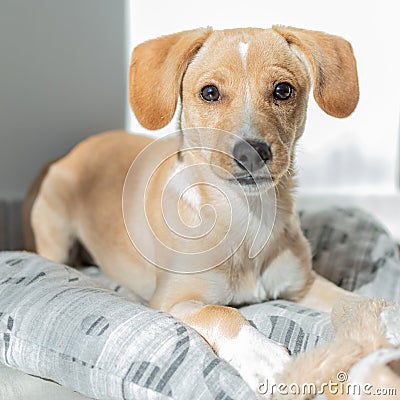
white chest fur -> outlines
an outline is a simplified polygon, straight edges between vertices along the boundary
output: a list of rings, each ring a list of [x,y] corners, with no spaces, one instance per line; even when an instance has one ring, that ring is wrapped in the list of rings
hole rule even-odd
[[[287,213],[282,213],[276,206],[276,200],[274,191],[268,191],[261,196],[245,197],[237,195],[235,191],[229,188],[224,188],[229,194],[231,210],[233,214],[230,220],[226,214],[227,206],[213,198],[213,205],[217,214],[220,218],[218,227],[222,230],[217,237],[225,238],[226,231],[233,232],[229,240],[225,240],[224,251],[228,256],[228,262],[223,270],[207,273],[209,281],[213,283],[204,294],[208,302],[214,303],[238,305],[248,303],[255,303],[271,299],[283,298],[292,299],[307,283],[307,271],[297,256],[288,248],[278,251],[276,247],[291,246],[284,243],[284,227],[288,224]],[[192,188],[192,192],[185,192],[183,198],[193,211],[198,211],[202,202],[201,194]],[[231,223],[224,226],[224,220]],[[240,242],[239,248],[234,246]],[[271,258],[272,253],[277,255]],[[268,259],[268,265],[265,264]]]

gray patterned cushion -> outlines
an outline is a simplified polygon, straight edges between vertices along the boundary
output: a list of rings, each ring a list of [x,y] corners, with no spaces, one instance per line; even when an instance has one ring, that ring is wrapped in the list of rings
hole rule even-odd
[[[163,398],[186,399],[190,398],[213,399],[250,399],[255,397],[246,384],[230,366],[216,357],[203,340],[191,329],[168,315],[133,302],[127,291],[108,280],[95,268],[84,269],[85,274],[71,268],[53,263],[32,254],[19,252],[2,252],[0,256],[0,362],[30,374],[53,380],[95,399],[126,399]],[[305,212],[301,214],[303,227],[312,244],[315,266],[324,275],[343,286],[364,294],[400,300],[400,263],[396,247],[384,229],[369,216],[357,210],[330,209],[316,213]],[[286,301],[275,301],[244,307],[240,311],[265,335],[287,346],[294,353],[307,350],[332,339],[333,332],[328,314],[307,309]]]
[[[316,211],[306,211],[300,212],[301,223],[305,234],[311,244],[313,253],[313,268],[319,273],[343,288],[367,296],[372,296],[390,300],[400,301],[400,283],[399,248],[385,228],[374,218],[360,209],[352,208],[335,208]]]
[[[220,361],[196,333],[169,315],[136,304],[114,292],[97,284],[90,278],[71,268],[59,265],[28,253],[0,252],[0,362],[28,373],[56,381],[90,397],[104,399],[180,398],[185,399],[204,393],[205,398],[214,398],[219,394],[240,399],[249,399],[252,395],[249,388],[229,365]]]

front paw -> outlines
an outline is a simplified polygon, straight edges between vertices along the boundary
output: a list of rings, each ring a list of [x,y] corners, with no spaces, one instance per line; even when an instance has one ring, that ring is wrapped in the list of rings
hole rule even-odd
[[[276,383],[275,376],[283,371],[285,365],[289,362],[290,358],[288,351],[284,346],[270,340],[262,334],[255,328],[251,326],[245,326],[240,329],[239,333],[236,337],[224,340],[218,350],[218,355],[223,359],[228,362],[239,372],[242,377],[257,394],[260,399],[268,400],[272,398],[272,391]]]

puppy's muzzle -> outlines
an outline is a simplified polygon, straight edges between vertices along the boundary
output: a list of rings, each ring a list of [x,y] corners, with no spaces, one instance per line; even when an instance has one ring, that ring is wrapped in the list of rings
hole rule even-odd
[[[251,140],[237,142],[234,146],[233,151],[233,157],[235,161],[241,169],[245,170],[249,173],[253,173],[259,170],[264,167],[268,162],[272,160],[272,153],[270,147],[267,143],[261,141]]]

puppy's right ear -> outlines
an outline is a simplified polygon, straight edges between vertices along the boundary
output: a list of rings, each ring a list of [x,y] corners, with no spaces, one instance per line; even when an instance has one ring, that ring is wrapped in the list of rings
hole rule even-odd
[[[130,70],[129,89],[129,96],[132,109],[142,126],[152,130],[160,129],[168,124],[172,119],[175,112],[183,76],[189,63],[212,32],[211,28],[181,32],[145,42],[136,47],[133,52]]]

